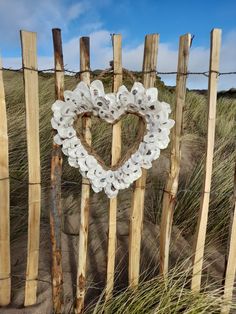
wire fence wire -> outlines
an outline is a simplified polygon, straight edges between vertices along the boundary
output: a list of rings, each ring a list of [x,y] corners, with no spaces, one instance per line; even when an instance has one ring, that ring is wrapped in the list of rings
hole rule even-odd
[[[15,181],[19,183],[21,187],[24,186],[32,185],[32,183],[30,183],[25,179],[21,179],[11,175],[9,177],[1,179],[2,180],[10,180],[13,182]],[[67,188],[67,187],[71,188],[75,186],[77,186],[81,187],[81,181],[74,181],[62,179],[61,184],[62,188]],[[203,193],[201,187],[199,190],[187,188],[183,187],[185,188],[180,188],[178,191],[178,193],[182,193],[193,192],[199,195],[200,195]],[[42,187],[42,189],[48,189],[51,187],[51,183],[49,182],[43,181],[39,183]],[[171,193],[165,189],[164,184],[163,187],[156,188],[156,190],[164,193],[165,192],[169,194]],[[213,196],[223,195],[221,193],[212,191],[209,193]],[[226,197],[230,197],[232,193],[230,192],[232,191],[228,191],[228,193],[223,192]]]
[[[100,70],[101,72],[97,74],[96,71],[88,70],[83,71],[79,71],[71,70],[66,68],[63,70],[55,70],[54,68],[40,69],[31,68],[25,67],[17,68],[19,69],[9,68],[4,67],[0,69],[1,71],[22,72],[25,70],[35,71],[39,74],[46,74],[58,72],[63,72],[68,75],[74,75],[75,77],[79,77],[82,73],[88,72],[98,77],[99,78],[101,78],[107,74],[111,73],[115,75],[122,75],[122,73],[114,73],[113,68],[113,67],[108,68],[104,70]],[[181,75],[188,76],[192,75],[196,76],[197,75],[201,75],[207,77],[212,73],[216,73],[218,77],[219,76],[232,75],[236,75],[236,71],[223,72],[213,71],[214,70],[208,71],[197,72],[191,71],[187,71],[186,73],[182,73],[177,71],[158,71],[154,70],[148,71],[134,71],[123,68],[123,72],[125,75],[125,73],[130,76],[132,80],[136,80],[136,73],[146,74],[149,73],[155,73],[157,76],[162,75]]]

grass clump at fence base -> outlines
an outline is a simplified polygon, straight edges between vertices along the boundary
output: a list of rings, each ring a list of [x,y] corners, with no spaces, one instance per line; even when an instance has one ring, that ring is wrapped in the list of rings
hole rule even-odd
[[[189,314],[200,314],[198,313],[216,314],[221,312],[222,302],[221,293],[220,289],[210,290],[210,286],[200,293],[194,293],[189,289],[191,274],[191,268],[185,269],[185,272],[178,267],[176,267],[170,271],[168,279],[164,280],[160,277],[157,277],[151,280],[145,282],[141,282],[135,290],[128,289],[118,294],[113,296],[113,298],[106,302],[102,302],[102,296],[96,304],[87,308],[84,314],[99,314],[103,313],[110,314],[176,314],[182,313]],[[232,309],[236,309],[235,305],[231,304]]]

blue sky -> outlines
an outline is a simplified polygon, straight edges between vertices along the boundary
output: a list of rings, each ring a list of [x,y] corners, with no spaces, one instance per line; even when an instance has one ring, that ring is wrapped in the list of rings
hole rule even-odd
[[[21,65],[19,30],[23,29],[38,32],[38,46],[39,64],[40,68],[53,66],[52,51],[51,28],[56,27],[62,28],[64,54],[65,62],[69,68],[77,70],[79,66],[79,48],[78,41],[80,36],[91,36],[91,61],[92,68],[107,68],[112,57],[110,33],[122,33],[123,39],[123,63],[125,67],[136,70],[141,69],[143,50],[143,42],[145,34],[158,32],[160,36],[160,46],[158,60],[158,68],[162,71],[176,71],[178,40],[178,36],[188,32],[195,35],[190,56],[190,70],[197,71],[203,71],[208,70],[210,30],[215,27],[223,29],[221,59],[221,71],[236,71],[236,0],[226,0],[170,1],[148,0],[144,1],[124,0],[117,1],[113,0],[84,0],[80,1],[70,0],[0,0],[0,48],[4,66],[16,67]],[[200,77],[191,77],[188,82],[189,87],[196,88],[207,88],[207,79]],[[236,76],[220,78],[219,86],[221,90],[236,86]],[[163,77],[167,84],[174,84],[174,77]]]

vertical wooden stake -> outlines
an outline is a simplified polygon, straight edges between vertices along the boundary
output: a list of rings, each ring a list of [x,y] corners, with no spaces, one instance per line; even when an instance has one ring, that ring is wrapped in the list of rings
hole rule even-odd
[[[221,314],[226,314],[230,313],[230,302],[232,302],[233,291],[234,287],[234,283],[236,272],[236,163],[235,163],[234,184],[234,210],[232,228],[230,239],[229,253],[228,258],[226,272],[225,280],[224,291],[223,299],[224,303],[222,306]]]
[[[180,37],[179,44],[179,51],[176,84],[176,93],[175,116],[175,125],[172,131],[171,148],[171,152],[170,169],[164,192],[160,232],[160,272],[164,277],[168,271],[169,255],[169,250],[173,215],[178,187],[181,156],[181,143],[183,119],[183,111],[185,104],[186,84],[188,65],[189,53],[191,38],[191,34],[187,34]]]
[[[53,308],[54,313],[62,313],[63,297],[63,278],[62,265],[61,242],[61,217],[62,213],[61,202],[61,186],[62,164],[62,156],[61,147],[58,145],[53,143],[52,151],[51,164],[51,195],[50,218],[50,230],[51,234],[52,254],[52,286]],[[63,55],[62,48],[61,29],[53,29],[52,32],[53,38],[54,52],[55,74],[55,97],[60,100],[64,100],[64,72]]]
[[[76,311],[77,314],[82,313],[84,306],[85,293],[86,285],[86,274],[87,252],[88,238],[89,216],[89,207],[90,187],[89,180],[85,178],[82,178],[81,206],[81,216],[79,240],[78,264],[77,281]],[[90,84],[90,46],[89,37],[80,37],[80,71],[83,71],[80,78],[87,84]],[[83,134],[85,139],[90,146],[91,144],[91,118],[85,116],[82,121],[83,127]]]
[[[7,118],[6,111],[5,93],[4,89],[3,78],[2,63],[0,57],[0,121],[1,119],[0,126],[0,186],[0,306],[7,306],[10,302],[11,289],[10,266],[10,221],[9,212],[10,206],[9,183],[9,168],[8,145]]]
[[[134,189],[132,203],[131,207],[130,228],[129,251],[129,283],[132,288],[135,288],[138,284],[139,280],[140,262],[141,235],[143,222],[144,204],[145,189],[147,172],[144,168],[143,170],[141,178],[137,180],[134,184]],[[145,42],[144,52],[143,69],[143,83],[146,88],[153,87],[156,79],[157,52],[158,50],[159,35],[157,34],[146,35]]]
[[[37,58],[36,43],[36,33],[24,31],[21,31],[22,59],[24,71],[25,105],[26,103],[26,123],[27,141],[28,163],[29,188],[28,203],[29,210],[28,225],[28,239],[27,262],[25,293],[25,299],[24,304],[26,306],[35,304],[37,300],[37,290],[38,268],[39,251],[40,229],[41,194],[40,156],[39,131],[39,109],[38,86]]]
[[[115,263],[116,247],[116,225],[117,203],[117,198],[113,198],[110,200],[109,219],[108,247],[107,270],[107,281],[105,299],[108,300],[112,295],[114,284]],[[121,35],[117,34],[113,36],[113,71],[114,69],[113,78],[113,92],[117,92],[119,88],[122,84],[122,39]],[[111,164],[114,165],[118,162],[121,156],[121,121],[113,125],[112,148],[112,157]]]
[[[203,193],[201,198],[200,211],[198,219],[198,223],[195,238],[195,246],[193,262],[193,273],[191,285],[191,289],[196,292],[200,291],[203,260],[205,242],[207,225],[209,205],[213,159],[214,148],[215,128],[216,113],[217,93],[217,80],[219,68],[220,51],[221,39],[221,29],[213,29],[211,33],[211,40],[210,61],[208,89],[208,118],[207,141],[205,168],[203,189]]]

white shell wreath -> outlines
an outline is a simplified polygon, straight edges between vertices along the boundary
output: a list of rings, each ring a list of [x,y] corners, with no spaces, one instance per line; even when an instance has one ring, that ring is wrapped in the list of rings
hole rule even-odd
[[[174,124],[173,120],[169,119],[170,107],[168,103],[157,101],[158,92],[156,88],[151,88],[145,89],[141,83],[135,82],[130,93],[125,86],[121,86],[117,93],[113,93],[105,94],[103,84],[100,80],[94,80],[89,87],[83,82],[79,83],[74,91],[65,91],[64,95],[65,101],[58,100],[52,105],[53,117],[51,121],[52,127],[58,131],[54,138],[54,142],[62,147],[63,153],[67,156],[70,166],[80,169],[82,176],[89,179],[93,190],[97,192],[104,190],[108,197],[112,198],[117,195],[119,190],[127,188],[136,180],[141,177],[142,172],[142,168],[148,169],[152,167],[152,162],[158,158],[160,154],[160,150],[168,147],[170,130]],[[99,117],[109,123],[115,123],[124,113],[133,113],[143,117],[146,124],[146,132],[136,151],[116,170],[107,169],[98,161],[94,155],[90,154],[78,136],[74,127],[74,124],[79,114],[90,113]]]

